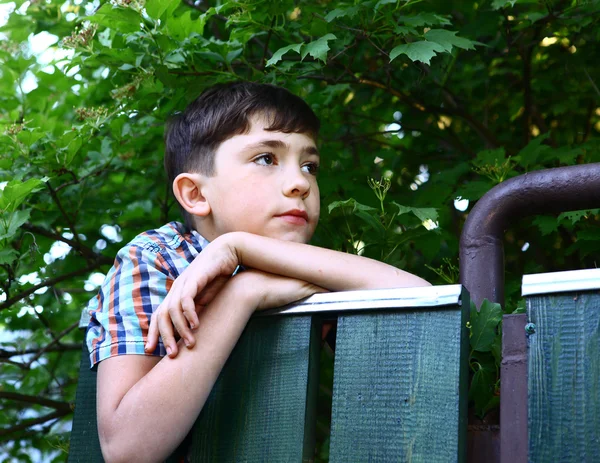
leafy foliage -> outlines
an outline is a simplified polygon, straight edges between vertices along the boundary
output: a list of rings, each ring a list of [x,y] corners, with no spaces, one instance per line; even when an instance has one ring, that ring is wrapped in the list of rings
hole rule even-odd
[[[179,217],[162,170],[163,123],[212,83],[241,79],[281,84],[307,100],[324,122],[319,142],[324,164],[319,179],[324,210],[314,243],[379,258],[440,283],[456,282],[459,233],[468,211],[453,207],[457,196],[472,203],[500,181],[536,169],[597,161],[600,124],[597,47],[600,1],[555,0],[546,2],[486,0],[477,3],[430,0],[304,1],[84,0],[0,1],[3,11],[11,11],[0,30],[0,131],[0,298],[2,409],[0,431],[7,460],[28,461],[30,449],[64,462],[82,335],[76,328],[81,309],[94,292],[93,274],[107,272],[119,247],[138,233]],[[506,233],[507,312],[517,307],[520,274],[597,266],[599,214],[597,210],[518,222]],[[472,398],[480,416],[494,404],[488,397],[496,384],[497,338],[488,330],[500,314],[495,306],[485,305],[473,321]]]
[[[472,371],[471,384],[469,391],[469,399],[473,401],[476,415],[483,418],[488,411],[499,404],[499,370],[501,359],[501,332],[499,328],[502,318],[502,309],[499,304],[491,302],[485,299],[478,310],[472,302],[471,305],[469,326],[471,351],[469,357],[469,363]]]

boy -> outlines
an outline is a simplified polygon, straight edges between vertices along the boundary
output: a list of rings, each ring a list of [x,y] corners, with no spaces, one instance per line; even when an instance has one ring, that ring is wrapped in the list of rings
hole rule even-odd
[[[365,258],[307,245],[318,222],[320,209],[317,176],[320,161],[316,143],[320,122],[305,102],[280,87],[240,82],[216,86],[206,91],[168,126],[165,137],[166,147],[165,166],[177,200],[184,214],[187,230],[174,222],[138,236],[120,252],[97,298],[90,303],[92,317],[87,337],[93,365],[98,364],[97,386],[98,428],[105,461],[162,461],[176,448],[191,428],[223,366],[254,310],[281,306],[320,291],[327,291],[428,285],[426,281],[385,264]],[[246,269],[232,276],[239,265]],[[174,328],[182,339],[176,343]]]

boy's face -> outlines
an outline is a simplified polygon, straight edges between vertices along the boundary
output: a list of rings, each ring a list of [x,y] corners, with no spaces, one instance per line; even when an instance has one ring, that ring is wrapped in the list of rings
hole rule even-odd
[[[320,160],[314,140],[308,134],[275,132],[263,130],[269,124],[261,117],[252,117],[249,133],[234,136],[220,144],[215,157],[215,175],[207,179],[203,192],[211,208],[211,213],[200,224],[199,230],[209,241],[227,232],[243,231],[288,241],[307,243],[312,236],[318,221],[320,210],[319,191],[316,176]]]

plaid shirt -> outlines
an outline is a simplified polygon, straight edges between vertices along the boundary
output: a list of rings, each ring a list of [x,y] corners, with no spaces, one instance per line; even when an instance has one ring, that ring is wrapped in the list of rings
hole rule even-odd
[[[144,348],[151,316],[167,294],[174,280],[189,265],[208,242],[196,231],[182,234],[183,227],[178,222],[171,222],[160,228],[145,232],[139,235],[118,252],[114,265],[108,273],[98,295],[89,302],[87,308],[91,317],[86,336],[92,367],[106,358],[126,354],[165,356],[166,352],[161,339],[154,352],[146,354]]]

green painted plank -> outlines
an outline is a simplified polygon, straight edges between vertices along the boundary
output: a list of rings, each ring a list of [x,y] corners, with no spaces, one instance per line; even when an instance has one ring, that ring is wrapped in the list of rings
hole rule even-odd
[[[529,461],[540,462],[569,462],[598,461],[600,453],[600,440],[598,436],[600,425],[600,291],[559,293],[551,296],[535,296],[527,299],[528,320],[535,325],[535,332],[528,337],[528,380]]]
[[[464,293],[462,299],[464,310],[459,306],[431,307],[393,313],[355,315],[339,317],[335,357],[333,405],[330,462],[397,462],[401,461],[422,462],[446,462],[465,461],[468,334],[466,326],[469,297]]]
[[[96,370],[91,370],[88,350],[85,342],[83,345],[79,376],[76,394],[76,403],[70,440],[68,463],[101,463],[104,461],[102,457],[99,441],[97,427],[96,400]]]
[[[192,461],[225,463],[248,461],[296,462],[312,460],[314,452],[314,433],[316,396],[318,385],[318,358],[320,346],[319,321],[309,316],[277,318],[256,318],[252,319],[230,357],[194,427],[191,454]]]
[[[76,396],[76,401],[69,446],[68,463],[104,463],[99,440],[97,424],[97,401],[96,397],[97,383],[97,369],[90,369],[89,351],[84,341],[82,351]],[[164,463],[178,463],[187,450],[185,445],[181,445]]]

